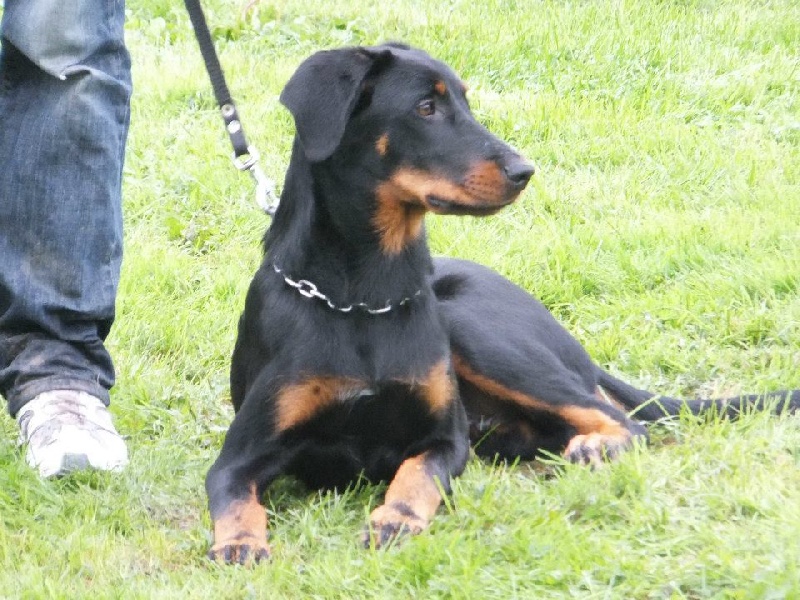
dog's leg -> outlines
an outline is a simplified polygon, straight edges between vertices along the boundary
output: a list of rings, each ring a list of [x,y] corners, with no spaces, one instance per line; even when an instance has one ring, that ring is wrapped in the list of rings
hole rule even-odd
[[[467,383],[478,391],[481,401],[470,404],[464,396],[471,422],[480,424],[485,416],[488,423],[498,418],[503,425],[514,424],[515,419],[527,420],[538,435],[529,435],[527,426],[516,427],[521,435],[510,436],[517,445],[526,443],[524,437],[531,437],[532,443],[547,437],[552,444],[559,442],[566,458],[574,462],[594,464],[613,458],[637,439],[647,437],[643,426],[629,418],[613,397],[605,398],[599,386],[600,370],[579,343],[557,322],[546,308],[524,290],[487,268],[468,261],[437,259],[434,286],[441,311],[448,325],[454,364],[460,384]],[[510,432],[515,428],[503,427]]]
[[[234,419],[228,432],[220,455],[209,471],[206,480],[206,489],[209,500],[209,507],[214,526],[214,543],[207,556],[213,560],[221,560],[227,563],[241,563],[257,562],[269,558],[270,550],[267,540],[267,515],[262,503],[262,496],[267,487],[285,468],[293,453],[281,444],[277,435],[269,433],[263,412],[248,409],[258,403],[245,404]]]
[[[221,560],[226,563],[236,563],[245,564],[252,560],[256,562],[270,558],[270,549],[267,542],[267,517],[265,509],[261,504],[256,484],[251,481],[249,493],[242,498],[234,497],[226,499],[218,510],[212,510],[212,517],[214,524],[214,544],[207,555],[213,560]]]
[[[464,408],[458,397],[453,373],[447,362],[443,361],[434,366],[427,378],[412,385],[412,389],[419,393],[433,414],[437,414],[438,425],[428,442],[423,442],[424,452],[414,454],[402,462],[390,483],[384,498],[384,504],[373,510],[364,539],[365,546],[379,547],[406,533],[417,534],[429,525],[442,500],[442,493],[449,493],[451,478],[460,475],[464,468],[469,455],[468,427]]]
[[[383,504],[372,511],[369,522],[369,528],[364,537],[365,546],[381,547],[402,534],[417,534],[429,526],[442,500],[442,493],[448,493],[450,489],[450,476],[458,473],[463,467],[463,461],[457,455],[461,453],[452,447],[438,447],[407,459],[402,463],[387,490]],[[460,468],[454,465],[461,463]]]
[[[563,452],[564,457],[572,462],[597,466],[605,460],[613,460],[622,452],[632,446],[636,440],[647,440],[647,433],[644,426],[630,419],[616,407],[599,403],[593,407],[588,401],[579,406],[560,407],[557,411],[578,433],[572,437]]]
[[[511,370],[495,369],[491,376],[485,374],[479,365],[468,363],[460,356],[453,357],[458,378],[481,392],[482,402],[478,405],[472,403],[466,394],[464,400],[472,422],[480,421],[489,402],[497,405],[486,415],[490,418],[496,414],[526,415],[535,426],[537,419],[548,423],[548,427],[563,429],[566,446],[563,450],[564,457],[575,463],[596,465],[615,458],[638,439],[646,439],[646,430],[642,425],[632,420],[612,401],[606,401],[597,389],[593,395],[562,365],[552,364],[547,355],[540,355],[535,366],[510,363],[516,368]],[[542,437],[559,438],[559,433],[551,431]]]

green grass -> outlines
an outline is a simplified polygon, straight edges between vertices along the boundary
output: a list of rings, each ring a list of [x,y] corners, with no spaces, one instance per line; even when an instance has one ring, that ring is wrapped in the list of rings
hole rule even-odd
[[[233,414],[228,404],[227,369],[245,289],[259,261],[261,236],[268,222],[252,204],[250,180],[232,170],[226,138],[182,5],[164,0],[128,0],[128,41],[134,60],[133,120],[125,172],[126,255],[111,346],[119,373],[111,407],[131,450],[131,465],[122,475],[85,474],[42,482],[24,463],[11,419],[0,420],[0,596],[12,598],[732,598],[799,598],[800,583],[800,420],[750,415],[735,423],[687,418],[653,429],[653,443],[598,471],[555,465],[490,466],[473,460],[430,532],[383,552],[360,550],[356,536],[383,489],[368,486],[340,494],[316,494],[283,480],[268,494],[274,561],[254,569],[219,567],[203,559],[211,537],[203,481]],[[394,39],[420,46],[453,65],[468,83],[478,118],[537,164],[536,180],[516,205],[490,219],[428,219],[433,251],[478,260],[504,273],[542,299],[603,365],[635,384],[666,394],[720,394],[800,386],[800,5],[793,0],[576,1],[462,0],[423,4],[408,0],[262,1],[245,13],[244,2],[207,0],[209,20],[247,132],[262,152],[266,172],[280,181],[287,165],[294,125],[276,98],[300,60],[321,48]]]

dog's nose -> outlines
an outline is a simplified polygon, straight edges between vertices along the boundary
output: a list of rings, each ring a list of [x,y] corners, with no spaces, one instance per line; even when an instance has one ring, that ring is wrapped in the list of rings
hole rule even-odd
[[[512,184],[516,188],[521,190],[526,186],[535,171],[534,166],[522,159],[518,159],[504,166],[504,172],[507,178]]]

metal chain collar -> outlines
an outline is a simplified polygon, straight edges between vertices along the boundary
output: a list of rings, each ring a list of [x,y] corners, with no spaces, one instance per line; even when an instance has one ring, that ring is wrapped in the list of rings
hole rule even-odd
[[[304,279],[298,280],[293,280],[280,269],[277,265],[273,264],[273,270],[283,278],[286,284],[295,289],[303,296],[307,298],[315,298],[323,301],[330,309],[344,313],[351,313],[355,308],[371,315],[378,315],[387,313],[398,307],[404,306],[422,295],[422,290],[417,290],[412,296],[406,297],[393,305],[388,299],[385,306],[378,308],[374,308],[362,302],[341,306],[337,305],[327,296],[318,290],[317,286],[314,283]]]

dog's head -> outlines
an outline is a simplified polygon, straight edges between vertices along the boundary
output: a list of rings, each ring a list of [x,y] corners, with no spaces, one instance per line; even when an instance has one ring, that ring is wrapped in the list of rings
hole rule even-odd
[[[397,44],[349,48],[320,52],[303,62],[284,89],[280,99],[294,116],[299,143],[307,160],[313,164],[327,163],[340,172],[356,169],[361,170],[360,181],[368,181],[377,202],[373,222],[382,234],[384,249],[393,253],[400,250],[408,239],[418,234],[424,213],[488,215],[513,202],[525,187],[533,173],[533,167],[516,152],[476,121],[466,99],[466,86],[449,67],[420,50]]]

